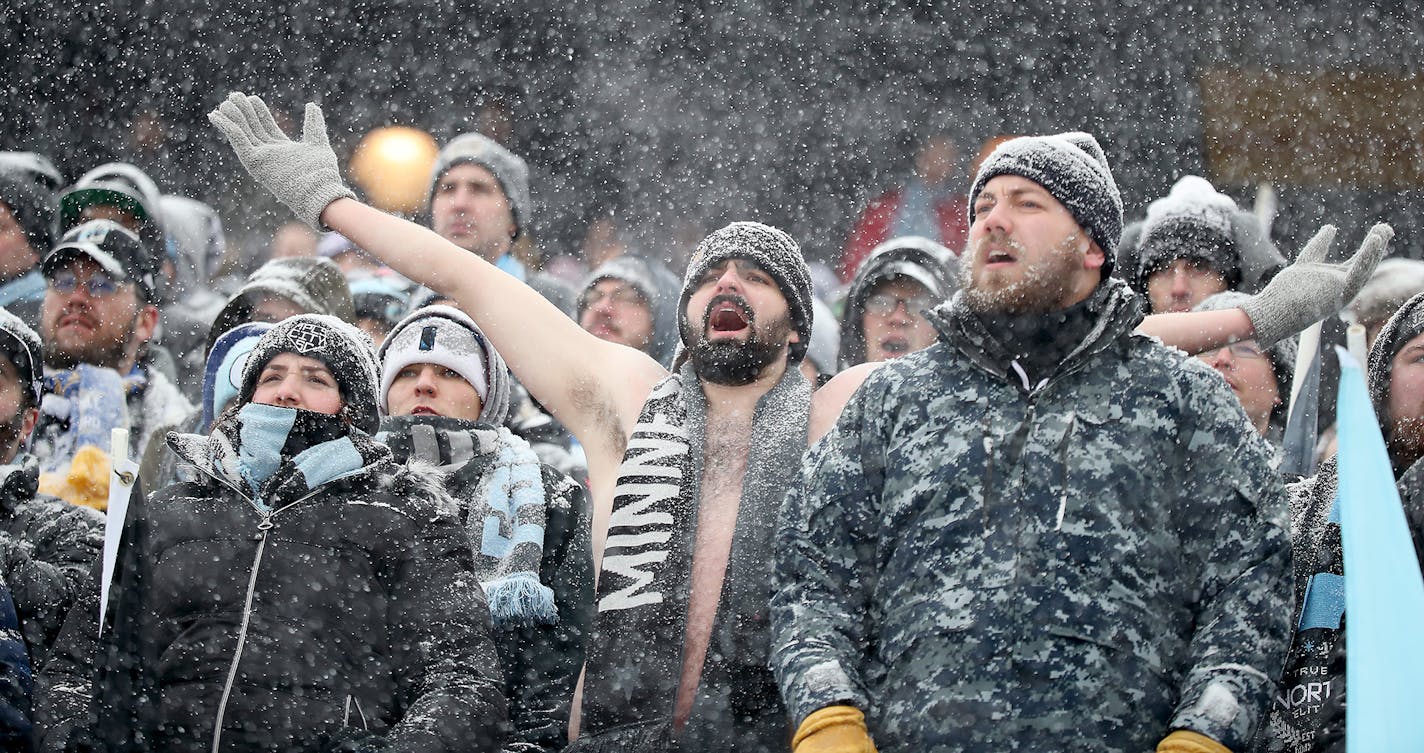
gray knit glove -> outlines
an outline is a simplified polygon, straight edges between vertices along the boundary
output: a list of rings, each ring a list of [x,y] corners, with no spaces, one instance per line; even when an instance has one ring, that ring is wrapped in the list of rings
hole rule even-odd
[[[208,118],[229,140],[238,158],[249,174],[295,212],[298,218],[320,231],[325,229],[320,220],[321,211],[331,202],[343,197],[356,198],[341,178],[336,156],[329,143],[321,109],[314,103],[306,103],[304,126],[301,141],[293,141],[280,130],[268,108],[260,97],[234,92],[215,110],[208,114]]]
[[[1278,341],[1340,311],[1359,291],[1386,253],[1394,232],[1389,224],[1380,223],[1373,226],[1354,256],[1342,263],[1334,264],[1325,261],[1337,231],[1333,225],[1324,225],[1308,243],[1293,263],[1280,271],[1267,286],[1240,306],[1252,321],[1255,331],[1254,338],[1261,347],[1268,348]]]

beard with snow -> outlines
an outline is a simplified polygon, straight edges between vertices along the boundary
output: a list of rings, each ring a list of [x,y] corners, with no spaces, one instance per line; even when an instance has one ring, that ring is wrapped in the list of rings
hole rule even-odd
[[[1040,259],[1025,264],[1018,279],[1013,279],[1002,270],[975,270],[988,257],[984,247],[990,245],[1008,250],[1017,260],[1024,260],[1028,253],[1023,244],[996,230],[970,246],[971,263],[962,265],[960,276],[965,302],[972,311],[1017,316],[1046,313],[1064,308],[1074,282],[1074,271],[1081,268],[1086,254],[1077,249],[1079,238],[1078,234],[1070,234]]]
[[[709,303],[702,319],[703,325],[700,332],[683,331],[682,338],[688,349],[688,357],[696,375],[709,382],[726,386],[741,386],[754,382],[765,368],[784,356],[783,351],[793,330],[789,315],[770,321],[763,327],[759,327],[755,314],[746,300],[740,296],[725,294],[714,297]],[[711,340],[707,335],[714,326],[713,310],[720,304],[731,303],[740,308],[748,334],[745,340]]]

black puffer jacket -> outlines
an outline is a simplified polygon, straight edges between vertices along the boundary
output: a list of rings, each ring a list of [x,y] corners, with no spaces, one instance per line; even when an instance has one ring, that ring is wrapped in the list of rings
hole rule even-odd
[[[24,455],[13,465],[0,466],[0,575],[10,588],[31,662],[36,671],[40,670],[69,610],[74,604],[81,589],[94,587],[92,570],[102,551],[103,521],[99,513],[91,508],[75,506],[48,495],[37,495],[38,465],[32,456]]]
[[[207,750],[213,748],[216,721],[223,723],[219,751],[484,751],[497,749],[505,708],[483,592],[473,574],[470,550],[447,497],[424,475],[392,462],[389,450],[360,433],[350,436],[360,469],[308,490],[305,479],[312,468],[285,459],[262,489],[272,512],[262,513],[233,479],[237,466],[230,439],[170,434],[170,447],[204,473],[202,482],[174,484],[148,499],[126,523],[126,539],[146,542],[136,577],[144,587],[111,601],[111,613],[138,613],[147,625],[117,633],[142,636],[134,645],[105,646],[99,678],[127,675],[137,663],[149,677],[112,684],[147,689],[148,698],[103,697],[111,688],[97,689],[107,704],[154,708],[153,715],[101,708],[100,717],[151,720],[150,750]],[[70,736],[65,727],[84,717],[83,693],[62,692],[45,699],[46,749],[60,749]],[[83,669],[71,678],[49,678],[48,686],[83,687]],[[113,740],[112,730],[97,729],[98,739]],[[65,627],[65,637],[94,634]],[[137,610],[123,598],[143,602]]]

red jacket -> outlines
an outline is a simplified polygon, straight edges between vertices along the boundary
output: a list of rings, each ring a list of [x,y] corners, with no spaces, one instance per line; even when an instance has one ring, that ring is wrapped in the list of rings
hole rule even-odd
[[[876,246],[890,239],[895,217],[901,205],[903,190],[897,188],[886,192],[870,202],[858,219],[848,239],[840,260],[839,274],[842,281],[849,284],[860,264]],[[940,200],[935,208],[938,219],[939,237],[934,239],[949,248],[957,255],[962,252],[968,229],[966,198],[958,193]]]

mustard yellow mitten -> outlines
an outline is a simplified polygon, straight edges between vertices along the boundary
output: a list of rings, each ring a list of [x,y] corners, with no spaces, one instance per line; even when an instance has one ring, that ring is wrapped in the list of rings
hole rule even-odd
[[[877,753],[866,726],[863,713],[855,707],[844,705],[836,705],[820,709],[807,716],[798,729],[793,739],[793,753]]]
[[[1187,730],[1177,730],[1172,732],[1159,743],[1156,749],[1157,753],[1233,753],[1228,748],[1216,741],[1206,736]]]
[[[104,512],[107,507],[111,465],[109,455],[94,445],[85,445],[76,451],[66,472],[41,474],[38,491],[58,497],[72,504],[91,507]]]

